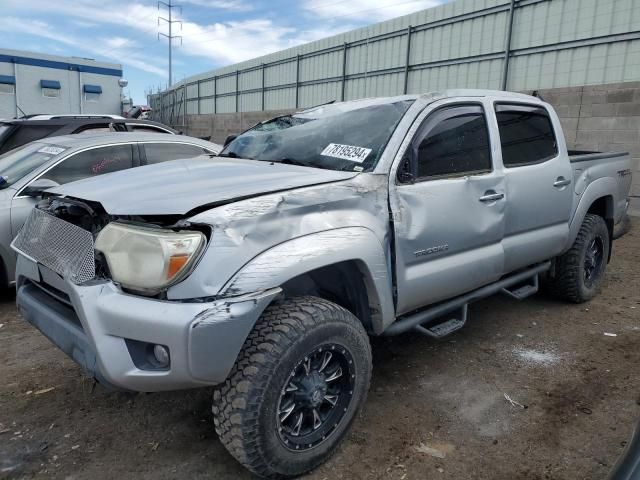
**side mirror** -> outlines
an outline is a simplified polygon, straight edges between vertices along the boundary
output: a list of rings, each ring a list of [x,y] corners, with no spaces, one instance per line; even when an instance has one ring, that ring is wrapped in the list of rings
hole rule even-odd
[[[34,181],[27,186],[22,192],[24,194],[31,197],[40,197],[46,190],[60,186],[61,185],[56,182],[45,178],[41,178]]]
[[[397,177],[399,182],[403,184],[409,184],[414,183],[415,179],[415,175],[414,175],[412,167],[412,163],[409,157],[405,156],[402,160],[397,172]]]
[[[225,147],[230,143],[236,138],[237,138],[237,135],[230,135],[226,137],[224,144]]]

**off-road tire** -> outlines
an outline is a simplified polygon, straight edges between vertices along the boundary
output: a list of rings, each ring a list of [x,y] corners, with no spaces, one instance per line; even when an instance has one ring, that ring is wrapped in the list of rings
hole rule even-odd
[[[593,214],[587,214],[572,246],[567,252],[556,258],[553,275],[548,275],[545,279],[545,290],[557,297],[575,303],[582,303],[592,299],[599,291],[601,287],[607,262],[610,245],[609,231],[603,218]],[[595,277],[589,285],[585,279],[585,258],[587,254],[587,250],[596,237],[602,239],[603,258],[600,266],[595,273]]]
[[[213,408],[215,429],[222,443],[241,464],[257,475],[268,478],[286,478],[298,476],[320,465],[332,454],[362,408],[369,388],[372,366],[369,339],[360,321],[346,309],[321,298],[306,296],[291,299],[267,308],[248,337],[226,382],[215,389],[213,396]],[[278,406],[293,369],[314,349],[321,348],[326,343],[347,349],[353,362],[354,379],[352,395],[338,426],[318,445],[303,451],[293,451],[285,447],[279,429]]]

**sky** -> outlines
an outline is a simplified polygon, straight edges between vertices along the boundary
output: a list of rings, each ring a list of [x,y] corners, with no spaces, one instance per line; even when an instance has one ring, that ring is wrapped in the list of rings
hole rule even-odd
[[[189,76],[263,55],[441,4],[450,0],[173,0],[180,8],[173,8],[174,18],[182,22],[173,24],[175,35],[182,35],[182,43],[176,38],[173,53],[173,82]],[[167,9],[153,0],[0,0],[0,47],[59,55],[81,57],[121,64],[129,84],[124,93],[132,97],[135,104],[146,104],[146,93],[151,89],[165,88],[168,82],[168,41],[157,33],[168,34],[167,24],[157,17],[167,17]]]

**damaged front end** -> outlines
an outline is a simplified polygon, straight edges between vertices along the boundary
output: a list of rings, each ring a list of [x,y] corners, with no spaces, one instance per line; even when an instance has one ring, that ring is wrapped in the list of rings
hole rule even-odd
[[[35,259],[61,276],[77,284],[92,280],[110,280],[127,292],[164,299],[166,290],[189,274],[205,249],[211,235],[211,228],[205,225],[193,225],[177,216],[114,216],[107,213],[99,203],[64,197],[52,196],[39,202],[13,246],[17,251]]]
[[[17,304],[24,317],[85,370],[93,378],[109,387],[135,391],[171,390],[218,384],[226,378],[247,336],[266,307],[281,291],[276,288],[252,294],[220,299],[204,299],[168,301],[162,293],[152,294],[151,288],[140,294],[115,281],[121,277],[124,264],[136,275],[164,275],[169,267],[175,273],[189,264],[189,258],[175,268],[169,260],[168,267],[148,266],[145,262],[153,264],[155,245],[168,252],[171,245],[157,243],[159,236],[185,249],[186,239],[202,238],[194,250],[196,260],[208,241],[201,228],[190,229],[188,222],[165,225],[109,215],[97,204],[66,198],[53,197],[42,202],[32,213],[13,246],[19,254],[17,272]],[[147,246],[147,252],[137,252],[133,265],[121,251],[140,239],[131,239],[131,233],[142,238],[140,248]],[[128,236],[111,239],[124,231]],[[175,256],[185,256],[179,250]]]

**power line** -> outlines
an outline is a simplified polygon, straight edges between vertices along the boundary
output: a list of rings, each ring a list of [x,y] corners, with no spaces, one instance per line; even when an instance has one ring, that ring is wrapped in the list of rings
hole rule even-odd
[[[182,31],[182,20],[172,20],[173,8],[179,8],[181,16],[182,14],[182,7],[178,5],[172,4],[172,0],[168,0],[168,3],[161,0],[158,0],[158,11],[160,11],[161,5],[167,8],[168,12],[168,18],[158,16],[158,27],[161,21],[168,23],[168,35],[158,31],[158,40],[162,35],[168,39],[169,86],[173,85],[172,84],[172,42],[174,38],[179,38],[182,46],[182,35],[173,35],[173,23],[180,23],[180,27]]]

